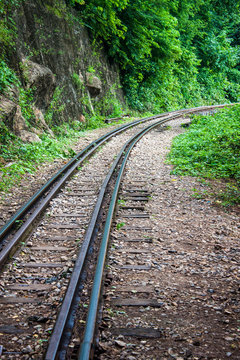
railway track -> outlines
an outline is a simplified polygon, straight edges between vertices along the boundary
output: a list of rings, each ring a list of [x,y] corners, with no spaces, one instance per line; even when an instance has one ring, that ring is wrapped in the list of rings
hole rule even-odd
[[[174,112],[157,117],[143,119],[128,125],[128,133],[123,133],[125,126],[96,141],[81,152],[55,176],[5,225],[0,234],[3,244],[0,260],[1,265],[5,264],[0,277],[1,292],[0,305],[4,314],[0,328],[0,342],[3,359],[19,358],[28,359],[60,359],[71,358],[88,359],[91,355],[95,342],[95,324],[98,319],[98,313],[104,267],[110,231],[122,176],[129,155],[133,147],[144,135],[157,126],[191,112],[206,111],[211,107]],[[149,215],[145,210],[145,205],[151,195],[147,178],[140,174],[138,178],[123,190],[123,194],[124,210],[120,210],[122,218],[116,227],[121,227],[126,222],[122,219],[133,219],[141,223],[149,220]],[[136,246],[128,250],[132,254],[148,254],[152,239],[151,234],[151,227],[136,225],[126,231],[133,231],[134,237],[131,242]],[[144,298],[134,299],[135,304],[124,303],[123,299],[113,306],[138,306],[160,308],[159,301],[146,295],[154,292],[144,284],[141,290],[138,285],[134,292],[144,293]],[[80,172],[75,172],[95,150],[113,136],[120,133],[118,146],[111,141],[104,146],[104,154],[96,153],[89,164],[83,167]],[[125,269],[137,271],[149,271],[149,264],[126,264]],[[133,130],[133,125],[141,125],[147,121],[151,123],[143,129]],[[16,232],[14,225],[20,219],[25,222]],[[135,337],[144,337],[147,328],[141,330]],[[7,259],[17,247],[17,251],[11,261]],[[149,329],[156,337],[161,335],[153,328]],[[32,221],[38,223],[37,227],[33,229]],[[77,314],[77,319],[74,326],[74,318]],[[100,161],[104,163],[99,170]],[[91,302],[89,296],[92,291]],[[46,216],[41,217],[44,211]],[[126,289],[121,291],[130,292]]]

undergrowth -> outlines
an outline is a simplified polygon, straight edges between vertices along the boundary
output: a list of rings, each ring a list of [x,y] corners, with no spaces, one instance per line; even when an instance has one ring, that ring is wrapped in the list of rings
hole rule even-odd
[[[68,137],[58,136],[58,138],[54,139],[46,135],[41,135],[42,143],[25,143],[13,134],[8,131],[1,122],[0,128],[2,137],[1,135],[0,154],[0,191],[8,191],[12,186],[20,181],[25,173],[32,173],[36,171],[40,163],[53,160],[57,158],[66,159],[75,155],[75,152],[71,149],[70,144],[73,141]],[[81,135],[81,133],[75,133],[75,141],[77,136]]]
[[[213,115],[203,116],[199,115],[195,116],[188,130],[184,133],[174,139],[172,148],[168,157],[168,161],[174,165],[173,174],[197,176],[214,179],[227,179],[229,183],[225,190],[216,195],[225,205],[228,204],[240,203],[240,193],[239,189],[240,179],[240,164],[239,160],[240,140],[240,106],[237,105],[228,109],[221,110]]]

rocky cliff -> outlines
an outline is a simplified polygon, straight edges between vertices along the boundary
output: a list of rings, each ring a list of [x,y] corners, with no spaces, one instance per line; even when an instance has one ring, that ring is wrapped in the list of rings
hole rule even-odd
[[[30,122],[40,128],[35,132],[37,137],[39,129],[46,129],[53,124],[57,124],[67,121],[84,121],[84,115],[99,113],[107,116],[112,112],[114,107],[124,103],[123,94],[120,85],[118,70],[114,64],[110,64],[101,44],[92,44],[86,27],[80,23],[78,13],[68,8],[63,0],[54,1],[46,0],[31,0],[23,2],[14,15],[17,31],[16,46],[10,57],[10,65],[17,73],[24,89],[30,91],[34,105],[32,114],[34,119]],[[24,120],[18,102],[19,95],[17,89],[12,89],[9,96],[7,92],[0,97],[0,113],[12,130],[27,141],[22,131],[29,131],[29,127],[24,125]]]

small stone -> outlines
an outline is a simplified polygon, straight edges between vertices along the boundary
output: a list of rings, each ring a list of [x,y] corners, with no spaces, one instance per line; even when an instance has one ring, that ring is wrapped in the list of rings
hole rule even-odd
[[[185,353],[185,357],[188,358],[191,356],[192,356],[192,351],[190,349],[186,349]]]
[[[33,352],[31,351],[33,351],[31,346],[29,345],[21,351],[26,354]]]
[[[215,290],[211,289],[206,290],[210,293],[214,293],[214,291]]]
[[[174,353],[172,348],[169,348],[168,350],[168,354],[172,357],[176,359],[178,356],[178,355]]]
[[[68,258],[65,256],[61,256],[60,260],[61,258],[61,261],[68,261]]]
[[[116,344],[120,347],[125,347],[126,345],[126,343],[120,340],[115,340],[115,344]]]
[[[226,355],[228,357],[229,357],[233,354],[231,352],[227,352]]]
[[[200,346],[200,341],[198,340],[194,340],[193,343],[194,346]]]
[[[37,325],[33,327],[38,330],[42,329],[42,326],[41,325]]]
[[[232,314],[231,311],[227,310],[224,310],[224,313],[228,315],[231,315]]]

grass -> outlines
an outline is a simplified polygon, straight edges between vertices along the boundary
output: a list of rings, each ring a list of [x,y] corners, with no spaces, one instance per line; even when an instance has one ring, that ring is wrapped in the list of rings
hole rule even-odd
[[[182,175],[187,175],[213,179],[223,179],[228,184],[219,194],[215,193],[217,197],[221,198],[224,204],[240,204],[240,198],[239,196],[240,172],[240,105],[221,110],[213,115],[203,116],[199,115],[194,118],[188,130],[184,133],[174,139],[171,151],[168,156],[168,162],[174,165],[173,174]]]
[[[43,134],[41,143],[24,143],[18,138],[12,134],[10,134],[7,141],[0,144],[0,172],[1,176],[0,181],[0,191],[8,191],[13,185],[18,183],[21,180],[25,173],[31,173],[35,172],[40,164],[44,162],[51,161],[57,158],[66,159],[75,155],[75,152],[71,149],[70,145],[72,141],[69,137],[63,138],[59,136],[56,140]],[[81,133],[77,134],[81,136]]]

